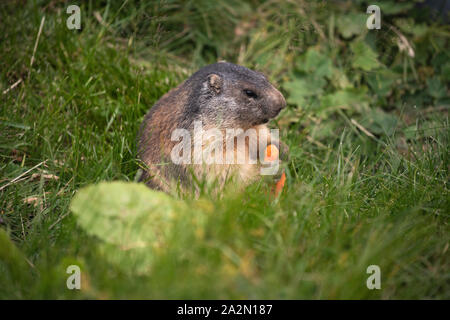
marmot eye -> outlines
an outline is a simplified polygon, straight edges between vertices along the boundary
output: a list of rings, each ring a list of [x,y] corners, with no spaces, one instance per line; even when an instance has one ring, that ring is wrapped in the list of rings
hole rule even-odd
[[[256,93],[251,90],[246,89],[244,90],[243,90],[245,94],[249,97],[254,98],[256,99],[257,97]]]

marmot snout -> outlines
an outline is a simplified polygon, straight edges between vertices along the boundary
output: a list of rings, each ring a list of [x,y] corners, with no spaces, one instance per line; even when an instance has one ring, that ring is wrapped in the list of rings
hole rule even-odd
[[[171,156],[172,150],[179,141],[171,141],[174,130],[180,129],[193,132],[195,123],[201,123],[204,130],[213,129],[219,129],[225,138],[227,129],[242,129],[242,132],[252,128],[257,132],[266,128],[264,124],[278,115],[281,110],[287,105],[283,96],[266,78],[263,74],[235,64],[224,62],[220,62],[202,68],[181,84],[164,95],[150,110],[145,117],[141,126],[138,144],[138,156],[147,167],[142,178],[148,186],[169,192],[174,182],[186,190],[191,185],[193,173],[200,178],[222,182],[233,173],[244,185],[254,180],[259,174],[258,170],[259,166],[253,163],[228,164],[190,165],[173,163]],[[271,142],[270,135],[267,142]],[[235,152],[240,152],[235,147]]]

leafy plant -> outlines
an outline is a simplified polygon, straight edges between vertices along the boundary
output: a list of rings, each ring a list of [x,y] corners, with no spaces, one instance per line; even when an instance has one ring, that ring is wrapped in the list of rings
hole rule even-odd
[[[174,224],[178,221],[191,221],[190,228],[199,228],[204,212],[197,210],[190,210],[184,202],[177,200],[162,192],[151,190],[143,184],[119,182],[108,183],[104,182],[96,185],[92,185],[79,190],[71,202],[70,208],[74,213],[79,224],[86,233],[101,240],[101,251],[108,260],[127,271],[148,272],[158,252],[169,247],[171,238],[175,236],[174,231]]]

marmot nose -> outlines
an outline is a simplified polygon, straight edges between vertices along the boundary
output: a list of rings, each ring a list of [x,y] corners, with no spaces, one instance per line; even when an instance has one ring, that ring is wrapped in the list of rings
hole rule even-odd
[[[284,108],[286,107],[286,101],[284,97],[281,93],[281,92],[274,88],[274,90],[271,95],[271,104],[273,109],[278,113]]]

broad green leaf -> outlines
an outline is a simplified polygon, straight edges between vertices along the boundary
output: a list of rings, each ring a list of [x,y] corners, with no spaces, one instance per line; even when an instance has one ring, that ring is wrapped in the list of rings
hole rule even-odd
[[[383,2],[379,4],[381,13],[384,14],[392,15],[400,13],[407,11],[412,8],[415,4],[411,1],[409,2],[387,1],[383,1]]]
[[[450,82],[450,62],[447,62],[442,68],[442,73],[441,71],[444,80]]]
[[[371,109],[370,112],[366,113],[359,123],[371,132],[378,135],[385,134],[389,136],[393,134],[397,125],[398,120],[397,117],[392,114],[387,113],[382,110],[378,108],[376,109]]]
[[[414,139],[416,136],[418,131],[417,126],[416,124],[412,125],[411,125],[403,129],[404,134],[406,139]]]
[[[352,42],[350,46],[354,56],[353,57],[352,66],[355,68],[359,68],[366,71],[370,71],[379,67],[380,67],[380,63],[377,59],[377,55],[368,45],[361,41],[355,41],[357,42]]]
[[[442,84],[438,77],[432,77],[434,78],[427,79],[427,91],[430,95],[431,96],[437,99],[445,97],[447,95],[447,91],[446,87]]]
[[[333,93],[326,95],[322,98],[322,107],[327,108],[338,107],[336,108],[354,109],[358,109],[359,111],[361,105],[366,104],[366,94],[363,90],[351,89],[345,89],[343,90],[339,90]]]
[[[349,38],[355,35],[359,35],[366,30],[366,21],[368,16],[366,14],[358,13],[352,13],[344,15],[336,17],[336,21],[337,27],[339,31],[344,38]]]
[[[30,275],[30,269],[23,254],[14,244],[10,239],[6,231],[0,228],[0,265],[3,265],[9,271],[9,275],[16,281],[23,281],[21,282],[29,281]],[[0,275],[0,281],[4,275],[4,274]],[[4,279],[5,281],[8,279]]]
[[[349,80],[347,76],[344,71],[344,70],[337,68],[333,68],[333,70],[332,83],[336,86],[341,89],[352,88],[353,86]]]
[[[313,139],[317,140],[321,141],[319,140],[325,139],[325,141],[331,137],[336,137],[336,132],[340,129],[338,128],[337,127],[337,123],[329,121],[324,121],[320,123],[311,127],[310,130],[310,135]]]
[[[322,78],[312,78],[298,78],[293,81],[283,84],[284,89],[288,91],[288,97],[287,99],[288,103],[300,106],[305,106],[306,101],[307,97],[319,95],[323,93],[323,89],[322,88],[326,85],[326,81]]]
[[[71,209],[77,217],[79,223],[86,232],[112,244],[117,244],[129,248],[144,247],[160,239],[170,220],[182,206],[182,202],[177,202],[167,194],[152,190],[142,184],[118,182],[104,183],[89,186],[78,191],[71,204]]]
[[[102,240],[101,250],[109,261],[123,267],[135,267],[140,271],[148,270],[154,258],[155,249],[168,246],[168,240],[172,235],[173,225],[179,216],[186,218],[187,206],[182,202],[177,200],[162,192],[152,190],[142,184],[122,182],[114,182],[108,183],[104,182],[99,184],[86,187],[78,191],[71,203],[70,207],[77,219],[78,223],[85,232]]]
[[[300,70],[305,72],[315,77],[326,77],[330,79],[332,75],[332,63],[331,59],[327,56],[321,53],[315,48],[309,48],[305,55],[297,61],[297,65]]]
[[[393,89],[393,85],[395,81],[398,77],[397,74],[392,72],[388,70],[382,70],[375,73],[370,73],[367,78],[370,88],[379,96],[383,97],[388,95]]]
[[[429,67],[435,74],[439,73],[443,78],[441,79],[449,79],[450,75],[450,53],[448,52],[442,51],[432,56],[431,64],[432,68],[429,65]]]

